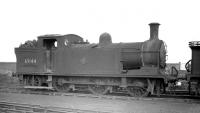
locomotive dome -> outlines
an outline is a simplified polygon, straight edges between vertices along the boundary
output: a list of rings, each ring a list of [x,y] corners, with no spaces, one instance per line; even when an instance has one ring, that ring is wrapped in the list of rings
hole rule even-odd
[[[104,34],[103,32],[100,36],[99,40],[99,44],[104,44],[102,45],[111,44],[112,43],[112,39],[110,34],[106,32]]]

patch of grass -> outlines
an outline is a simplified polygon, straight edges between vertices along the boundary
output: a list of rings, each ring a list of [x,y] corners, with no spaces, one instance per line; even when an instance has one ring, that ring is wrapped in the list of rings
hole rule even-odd
[[[0,87],[3,88],[7,88],[5,87],[10,88],[18,88],[20,84],[19,85],[19,81],[18,78],[10,76],[11,75],[5,74],[0,74]]]

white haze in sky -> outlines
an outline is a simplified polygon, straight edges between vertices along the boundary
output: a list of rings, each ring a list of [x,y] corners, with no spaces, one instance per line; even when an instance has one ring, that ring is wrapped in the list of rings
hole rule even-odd
[[[101,33],[106,32],[110,33],[114,43],[125,42],[141,42],[149,39],[149,28],[148,24],[152,22],[159,22],[161,25],[159,31],[159,38],[166,42],[168,51],[168,58],[167,62],[174,63],[180,62],[184,63],[191,59],[191,51],[187,44],[190,41],[200,40],[200,3],[196,0],[131,0],[0,0],[0,50],[0,62],[10,62],[17,61],[14,52],[14,48],[25,42],[27,40],[37,39],[37,35],[52,34],[77,34],[92,43],[97,43]]]

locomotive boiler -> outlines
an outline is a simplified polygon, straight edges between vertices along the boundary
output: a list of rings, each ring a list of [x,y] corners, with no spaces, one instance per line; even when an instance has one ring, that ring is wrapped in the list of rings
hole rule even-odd
[[[16,48],[15,49],[17,61],[17,74],[20,78],[22,84],[24,84],[25,88],[43,88],[54,89],[58,91],[65,92],[80,90],[89,91],[94,94],[102,95],[107,93],[122,92],[126,92],[133,96],[139,97],[148,95],[149,94],[155,94],[159,95],[161,90],[163,92],[167,79],[167,75],[165,74],[166,56],[166,47],[163,41],[158,38],[159,23],[150,23],[150,38],[144,42],[122,43],[112,43],[112,39],[110,34],[106,33],[100,34],[99,43],[91,44],[87,41],[85,41],[79,36],[74,34],[62,35],[47,35],[39,36],[37,40],[32,41],[28,41]]]

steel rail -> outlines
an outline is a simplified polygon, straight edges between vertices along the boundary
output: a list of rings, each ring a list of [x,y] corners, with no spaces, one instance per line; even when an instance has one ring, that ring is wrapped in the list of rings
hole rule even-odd
[[[31,104],[19,103],[3,101],[0,101],[0,112],[3,113],[112,113],[110,112],[95,111],[91,110],[84,110],[78,109],[66,108],[50,106],[33,105]]]

